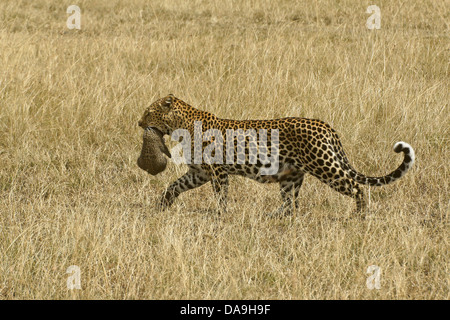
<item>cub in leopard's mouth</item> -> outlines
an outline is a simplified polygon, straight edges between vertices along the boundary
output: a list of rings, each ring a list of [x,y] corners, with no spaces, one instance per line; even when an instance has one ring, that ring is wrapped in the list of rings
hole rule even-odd
[[[163,155],[165,155],[171,159],[171,155],[167,147],[164,142],[163,133],[156,128],[151,127],[147,127],[144,131],[143,136],[143,143],[140,155],[137,161],[138,166],[150,174],[155,175],[165,170],[167,163],[167,158]]]

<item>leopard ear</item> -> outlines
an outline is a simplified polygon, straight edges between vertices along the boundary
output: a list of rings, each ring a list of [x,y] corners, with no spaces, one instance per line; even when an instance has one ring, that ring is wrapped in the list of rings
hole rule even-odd
[[[169,94],[168,96],[164,98],[163,102],[161,103],[161,107],[163,112],[167,113],[172,109],[172,105],[175,97],[174,98],[173,94]]]

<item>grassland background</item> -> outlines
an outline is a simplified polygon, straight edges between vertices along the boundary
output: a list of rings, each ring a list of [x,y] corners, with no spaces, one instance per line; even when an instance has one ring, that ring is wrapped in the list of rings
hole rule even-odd
[[[129,1],[43,1],[2,0],[0,4],[0,299],[314,299],[449,299],[449,44],[449,1],[230,1],[133,0]],[[407,141],[416,149],[417,161],[411,171],[397,183],[381,188],[363,188],[370,201],[366,220],[353,219],[354,202],[308,176],[300,193],[300,205],[291,219],[272,219],[263,215],[282,203],[276,186],[261,185],[237,176],[231,179],[229,213],[218,217],[210,185],[182,194],[170,210],[156,213],[155,202],[168,183],[181,175],[187,168],[170,163],[167,170],[154,178],[137,167],[142,131],[136,124],[147,104],[170,92],[194,106],[226,118],[247,119],[292,116],[319,118],[331,124],[339,133],[352,165],[365,175],[386,175],[402,161],[391,149],[396,141]],[[81,31],[66,29],[67,7],[76,3],[82,10]],[[381,30],[368,30],[366,8],[374,3],[381,8]],[[381,290],[370,290],[366,287],[367,269],[371,264],[381,267]],[[68,290],[66,269],[72,265],[80,266],[82,290]]]

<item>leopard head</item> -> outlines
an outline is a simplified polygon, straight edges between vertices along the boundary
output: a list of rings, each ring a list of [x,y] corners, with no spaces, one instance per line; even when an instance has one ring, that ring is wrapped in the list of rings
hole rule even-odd
[[[159,130],[162,134],[166,135],[170,135],[176,129],[180,128],[180,120],[179,113],[176,106],[179,100],[171,94],[163,98],[157,100],[150,105],[145,111],[141,119],[139,120],[138,125],[144,129],[149,128],[153,128]]]

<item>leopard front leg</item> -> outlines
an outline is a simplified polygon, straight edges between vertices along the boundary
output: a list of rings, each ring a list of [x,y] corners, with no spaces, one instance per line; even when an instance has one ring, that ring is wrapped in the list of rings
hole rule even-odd
[[[229,178],[228,173],[220,167],[218,167],[213,169],[211,176],[212,187],[218,201],[219,207],[219,212],[225,213],[227,209],[227,200],[228,194]]]
[[[199,187],[209,181],[210,181],[210,177],[202,171],[192,167],[188,172],[178,179],[171,184],[164,192],[159,202],[159,209],[163,210],[167,208],[172,205],[175,199],[183,192]]]

